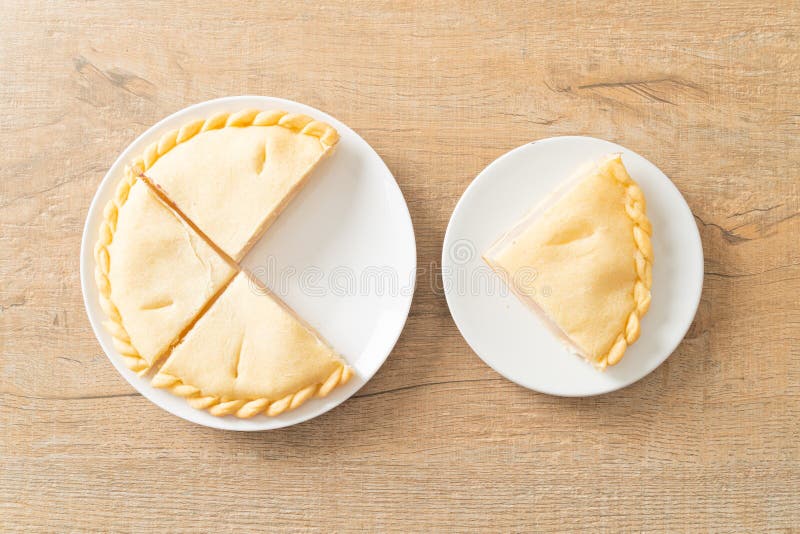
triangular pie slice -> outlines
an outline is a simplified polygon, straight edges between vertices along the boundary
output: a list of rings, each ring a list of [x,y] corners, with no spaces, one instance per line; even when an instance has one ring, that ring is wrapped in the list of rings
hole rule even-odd
[[[135,167],[213,242],[236,261],[240,260],[277,217],[306,182],[312,170],[339,139],[335,128],[305,115],[274,111],[247,110],[239,112],[218,114],[206,120],[197,120],[167,134],[147,149],[141,159],[134,163]]]
[[[572,349],[600,369],[618,363],[627,349],[640,336],[640,320],[649,308],[651,297],[653,251],[650,238],[652,232],[642,191],[629,175],[618,153],[585,166],[562,188],[529,214],[484,254],[485,261],[503,277],[518,297],[525,303]]]
[[[177,341],[181,334],[210,300],[236,273],[236,269],[214,250],[172,210],[158,199],[145,183],[139,180],[129,170],[118,186],[114,197],[106,206],[95,251],[96,264],[95,277],[101,304],[109,319],[104,324],[111,334],[116,347],[122,355],[127,366],[137,372],[144,373]]]
[[[338,386],[348,381],[353,373],[339,355],[308,325],[283,303],[247,274],[241,271],[175,348],[153,379],[152,384],[185,398],[194,408],[205,409],[215,416],[234,415],[238,417],[251,417],[260,413],[273,416],[295,408],[314,396],[322,397]]]

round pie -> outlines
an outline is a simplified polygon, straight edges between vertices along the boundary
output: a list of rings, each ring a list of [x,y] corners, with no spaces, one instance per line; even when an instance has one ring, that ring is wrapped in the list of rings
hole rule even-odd
[[[314,329],[237,265],[307,181],[316,165],[335,147],[339,136],[333,127],[305,115],[274,111],[247,110],[235,113],[223,113],[192,122],[163,135],[130,164],[105,210],[95,249],[95,276],[108,330],[126,365],[141,375],[155,374],[151,383],[186,398],[191,405],[219,416],[251,417],[257,414],[276,415],[297,407],[314,396],[323,396],[352,377],[352,370]]]

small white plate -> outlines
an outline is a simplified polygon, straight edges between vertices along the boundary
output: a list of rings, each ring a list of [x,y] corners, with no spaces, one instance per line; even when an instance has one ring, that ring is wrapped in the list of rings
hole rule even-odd
[[[84,229],[81,251],[81,281],[87,314],[103,350],[123,377],[146,398],[173,414],[193,422],[215,428],[237,430],[268,430],[296,424],[325,413],[351,396],[375,374],[391,352],[406,321],[414,290],[416,271],[416,252],[413,228],[405,200],[389,169],[366,141],[340,121],[312,107],[279,98],[255,96],[239,96],[212,100],[188,107],[155,124],[125,149],[105,176],[91,204]],[[220,418],[190,407],[183,399],[151,386],[148,381],[126,368],[102,325],[104,318],[93,277],[94,266],[93,251],[103,210],[123,172],[125,165],[164,133],[190,121],[224,111],[248,109],[276,109],[304,113],[333,125],[341,137],[333,153],[320,164],[307,184],[242,263],[320,332],[354,369],[355,377],[323,399],[312,399],[303,406],[274,418],[260,415],[248,420],[229,416]]]
[[[570,136],[550,138],[524,145],[501,156],[480,173],[467,189],[458,203],[448,225],[443,247],[442,264],[444,288],[451,313],[460,331],[473,350],[490,366],[506,378],[535,391],[560,396],[587,396],[605,393],[627,386],[650,373],[673,352],[685,335],[694,317],[700,299],[704,271],[701,241],[690,209],[676,187],[658,168],[641,156],[617,144],[589,137]],[[653,225],[654,266],[651,308],[642,323],[642,336],[629,348],[621,363],[601,373],[578,357],[571,355],[509,290],[481,258],[482,254],[506,231],[582,164],[612,152],[622,152],[624,164],[645,193],[648,215]]]

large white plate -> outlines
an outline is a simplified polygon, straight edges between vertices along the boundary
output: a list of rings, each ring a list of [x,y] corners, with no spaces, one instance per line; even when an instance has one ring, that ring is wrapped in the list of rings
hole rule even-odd
[[[574,136],[549,138],[522,146],[500,157],[480,173],[463,194],[452,216],[445,236],[442,260],[444,288],[452,316],[466,341],[485,362],[505,377],[521,385],[543,393],[566,396],[586,396],[606,393],[626,386],[644,377],[664,361],[676,348],[689,328],[699,303],[703,277],[703,255],[699,234],[690,209],[676,187],[658,168],[641,156],[619,145],[595,138]],[[489,246],[583,163],[612,152],[622,152],[624,164],[645,193],[648,215],[653,225],[654,266],[651,308],[642,323],[642,335],[619,364],[601,373],[579,358],[571,355],[509,290],[482,260],[481,256]]]
[[[322,414],[349,398],[373,376],[391,352],[406,321],[415,285],[416,253],[413,228],[405,200],[391,173],[379,156],[358,134],[336,119],[309,106],[278,98],[254,96],[220,98],[191,106],[168,117],[146,131],[121,154],[103,179],[90,207],[83,235],[81,251],[81,280],[85,304],[93,329],[103,349],[120,374],[145,397],[167,411],[192,422],[216,428],[236,430],[267,430],[292,425]],[[323,399],[312,399],[300,408],[275,417],[257,416],[251,419],[239,419],[232,416],[220,418],[192,408],[182,399],[156,388],[126,368],[101,323],[104,319],[93,277],[94,263],[92,252],[104,208],[124,170],[124,166],[162,134],[189,121],[223,111],[250,109],[282,109],[289,112],[301,112],[329,123],[339,131],[340,140],[334,151],[314,172],[309,182],[241,264],[253,272],[322,334],[346,359],[356,372],[352,380]]]

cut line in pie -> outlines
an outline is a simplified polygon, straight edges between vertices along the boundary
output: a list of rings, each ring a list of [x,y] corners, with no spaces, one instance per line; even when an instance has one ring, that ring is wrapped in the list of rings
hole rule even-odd
[[[154,384],[188,400],[191,405],[219,416],[251,417],[257,414],[276,415],[299,406],[314,396],[323,396],[352,377],[352,370],[326,342],[287,306],[236,265],[304,185],[318,163],[336,144],[339,136],[333,127],[304,115],[275,111],[246,110],[235,113],[223,113],[187,124],[163,135],[129,166],[105,210],[95,251],[97,284],[102,308],[109,319],[104,323],[126,365],[141,375],[155,369]]]
[[[194,408],[205,409],[218,416],[233,414],[239,417],[250,417],[262,413],[273,416],[298,407],[314,396],[325,396],[335,387],[350,380],[351,372],[339,355],[286,305],[245,272],[240,272],[175,348],[152,381],[154,387],[165,388],[186,399]]]
[[[338,135],[332,127],[305,115],[273,111],[250,110],[232,114],[220,114],[205,120],[197,120],[163,136],[159,142],[152,144],[132,166],[167,198],[214,243],[235,261],[239,262],[305,184],[313,169],[338,141]]]
[[[123,357],[127,366],[142,375],[163,356],[202,310],[207,302],[235,275],[237,269],[220,256],[177,214],[167,206],[141,181],[127,175],[118,185],[114,197],[106,206],[95,251],[96,264],[95,278],[99,291],[101,305],[108,318],[103,324],[111,334],[114,345]]]
[[[628,347],[638,339],[641,330],[640,321],[649,309],[651,298],[653,251],[651,242],[652,226],[647,216],[644,193],[624,168],[620,154],[612,154],[579,169],[574,176],[506,233],[483,255],[484,259],[506,282],[512,290],[566,346],[601,370],[620,361]]]

